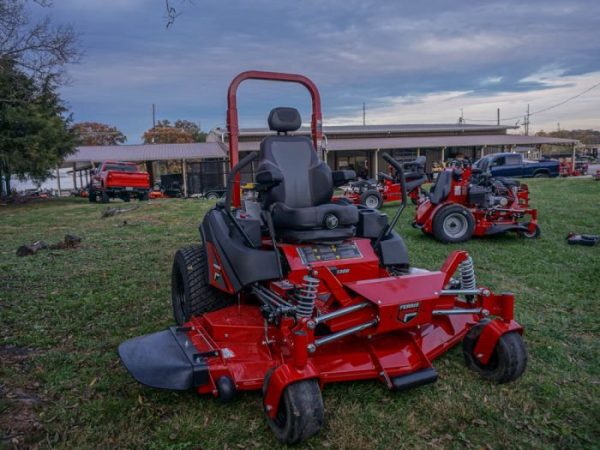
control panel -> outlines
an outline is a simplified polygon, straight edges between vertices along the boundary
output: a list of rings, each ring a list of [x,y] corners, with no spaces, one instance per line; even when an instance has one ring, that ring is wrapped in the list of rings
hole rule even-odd
[[[355,242],[348,242],[350,243],[334,244],[323,244],[298,247],[298,252],[304,264],[310,264],[323,261],[336,261],[360,257],[362,256]]]

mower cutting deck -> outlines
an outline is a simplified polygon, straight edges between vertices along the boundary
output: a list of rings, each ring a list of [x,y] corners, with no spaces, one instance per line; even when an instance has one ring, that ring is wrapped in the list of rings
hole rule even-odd
[[[436,381],[437,374],[431,362],[462,340],[466,364],[487,379],[501,383],[517,379],[525,370],[527,358],[521,327],[513,318],[514,298],[510,293],[496,294],[476,284],[472,258],[464,251],[454,251],[438,271],[410,268],[405,242],[393,229],[408,199],[403,168],[387,154],[383,158],[398,170],[403,194],[401,206],[390,223],[386,215],[369,208],[331,203],[334,186],[346,183],[355,176],[351,171],[332,172],[317,156],[321,135],[320,95],[312,82],[304,76],[261,72],[244,72],[230,85],[228,120],[232,166],[225,200],[207,213],[200,227],[202,243],[178,250],[173,266],[172,295],[174,314],[178,327],[125,341],[119,348],[121,359],[134,378],[147,386],[179,390],[192,388],[230,402],[238,391],[262,389],[264,411],[270,427],[281,442],[294,444],[319,432],[324,416],[321,388],[331,382],[378,379],[390,390],[401,390]],[[312,139],[290,135],[301,126],[300,116],[294,108],[275,108],[269,116],[269,127],[278,134],[264,139],[260,150],[237,162],[237,130],[236,89],[245,79],[263,79],[300,83],[310,91],[313,100]],[[239,172],[253,161],[258,160],[254,191],[247,191],[241,209]]]

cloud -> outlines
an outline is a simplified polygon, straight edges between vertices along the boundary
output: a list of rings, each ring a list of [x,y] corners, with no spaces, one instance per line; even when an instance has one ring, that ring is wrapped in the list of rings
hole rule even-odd
[[[492,95],[481,95],[468,91],[434,92],[411,98],[411,102],[407,102],[405,96],[385,98],[385,104],[367,109],[367,124],[417,123],[456,123],[462,110],[467,123],[481,124],[496,122],[496,108],[501,109],[501,123],[507,125],[522,124],[528,103],[532,114],[530,130],[534,132],[544,129],[549,130],[555,129],[559,121],[563,129],[576,128],[587,128],[600,129],[600,116],[597,109],[600,104],[600,86],[580,97],[547,112],[536,113],[582,92],[600,82],[600,71],[583,75],[561,76],[562,71],[556,70],[552,76],[549,72],[544,72],[543,79],[548,88],[541,90],[533,90],[525,92],[513,91],[498,92]],[[339,114],[327,119],[327,124],[362,124],[362,115],[357,114]],[[532,73],[531,79],[536,81],[540,75]]]
[[[497,102],[510,116],[522,113],[527,102],[551,103],[567,92],[575,92],[584,78],[600,70],[600,40],[596,37],[600,3],[592,0],[549,1],[455,2],[450,6],[442,0],[403,3],[368,0],[309,0],[292,4],[275,0],[181,1],[182,14],[168,31],[165,27],[164,4],[133,0],[79,1],[56,2],[52,12],[57,23],[71,21],[81,33],[86,59],[69,70],[73,83],[62,91],[74,111],[76,120],[105,120],[122,128],[134,143],[144,131],[150,104],[156,103],[162,119],[183,117],[201,121],[205,127],[224,124],[225,96],[228,82],[240,71],[251,69],[299,72],[310,76],[321,89],[326,119],[351,118],[344,112],[356,110],[359,118],[363,102],[368,103],[368,118],[390,121],[455,121],[461,107],[474,118],[493,118]],[[308,112],[307,95],[301,90],[257,83],[242,87],[239,110],[246,126],[263,125],[269,107],[279,104],[299,104],[305,116]],[[600,113],[587,109],[561,109],[570,113],[564,120],[591,124]]]

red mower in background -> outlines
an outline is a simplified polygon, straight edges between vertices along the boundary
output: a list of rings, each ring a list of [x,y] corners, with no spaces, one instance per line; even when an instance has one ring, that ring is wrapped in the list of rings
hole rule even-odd
[[[474,236],[490,236],[513,231],[526,238],[537,238],[540,234],[540,229],[537,223],[537,210],[529,207],[529,193],[527,185],[516,180],[502,177],[494,177],[487,171],[487,167],[472,168],[467,161],[455,161],[438,176],[428,195],[422,197],[417,207],[416,217],[413,226],[445,243],[463,242]],[[529,221],[523,220],[529,215]]]
[[[201,242],[176,251],[172,274],[172,301],[176,327],[128,340],[118,347],[123,363],[136,380],[147,386],[177,390],[194,389],[201,394],[210,394],[227,403],[240,391],[262,390],[264,414],[270,427],[279,441],[292,445],[315,435],[323,425],[324,413],[321,391],[328,383],[369,379],[380,380],[389,390],[398,391],[433,382],[438,378],[432,362],[462,340],[466,365],[489,380],[502,383],[517,379],[525,370],[527,359],[521,327],[514,319],[514,296],[509,293],[497,294],[476,284],[473,261],[465,251],[454,251],[437,271],[411,268],[405,244],[394,228],[406,204],[407,192],[402,166],[387,155],[383,157],[399,171],[403,202],[391,221],[375,209],[332,203],[333,190],[356,177],[353,171],[333,171],[317,156],[321,138],[320,94],[311,80],[301,75],[251,71],[238,75],[229,86],[227,123],[230,139],[231,168],[225,198],[206,214],[200,226]],[[258,151],[238,162],[237,88],[242,81],[250,79],[298,83],[306,87],[312,96],[312,138],[291,134],[301,126],[300,114],[293,108],[276,108],[269,114],[269,128],[278,134],[264,138]],[[240,197],[240,171],[257,159],[254,192],[245,192],[243,206]]]
[[[587,175],[588,171],[588,164],[584,162],[576,162],[574,165],[572,160],[568,160],[565,158],[560,160],[559,167],[559,173],[561,177],[569,177],[582,176]]]
[[[334,201],[340,202],[345,200],[351,204],[364,206],[373,209],[380,209],[385,203],[402,200],[402,191],[398,171],[394,169],[395,172],[394,176],[381,172],[378,173],[379,184],[373,180],[361,180],[352,182],[346,187],[342,187],[344,194],[342,197],[335,197]],[[414,161],[403,164],[405,179],[408,192],[408,196],[414,204],[417,204],[420,194],[420,186],[428,181],[425,171],[426,158],[423,155]]]

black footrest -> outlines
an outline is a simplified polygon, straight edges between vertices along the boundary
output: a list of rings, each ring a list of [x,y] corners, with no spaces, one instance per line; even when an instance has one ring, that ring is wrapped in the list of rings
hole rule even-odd
[[[129,372],[138,382],[151,387],[174,390],[185,390],[202,385],[209,381],[208,367],[205,360],[205,354],[199,353],[187,336],[185,328],[171,327],[170,329],[130,339],[122,343],[118,349],[119,356]]]
[[[433,368],[428,368],[412,373],[396,377],[391,379],[394,390],[401,391],[410,389],[437,381],[438,376],[437,371]]]

